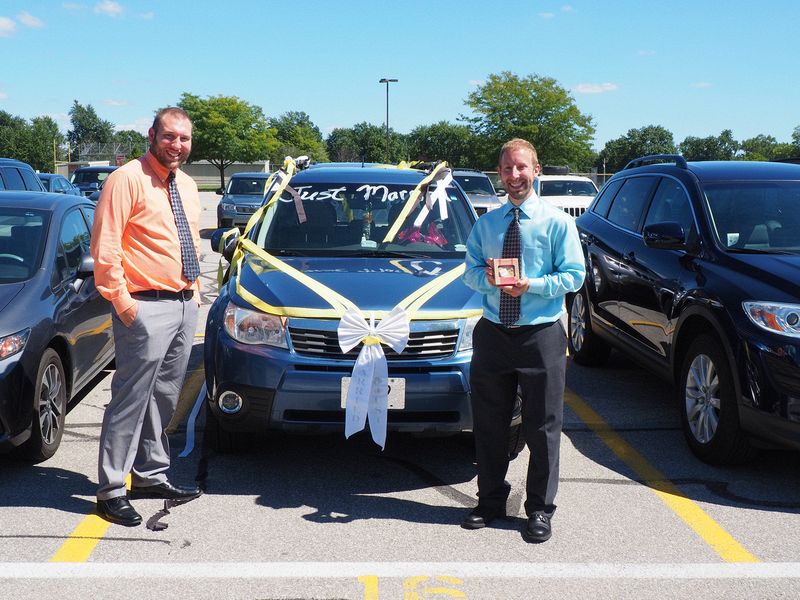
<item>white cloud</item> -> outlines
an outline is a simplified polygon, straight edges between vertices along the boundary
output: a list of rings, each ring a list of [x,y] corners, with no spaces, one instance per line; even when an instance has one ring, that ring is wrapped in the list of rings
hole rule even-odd
[[[653,50],[639,50],[638,53],[639,56],[652,56],[656,54],[657,53]]]
[[[85,8],[85,5],[79,3],[71,2],[66,2],[62,4],[62,5],[64,9],[73,11],[82,10]]]
[[[570,5],[565,5],[561,7],[561,10],[564,12],[571,12],[573,11],[573,7]]]
[[[131,123],[126,123],[118,124],[114,127],[116,131],[134,130],[146,136],[153,121],[153,116],[148,117],[140,117]]]
[[[8,95],[5,93],[1,91],[0,92],[0,100],[4,100],[8,98]]]
[[[474,80],[469,80],[469,85],[476,86],[482,86],[485,82],[481,80],[476,80],[472,79]]]
[[[22,12],[17,15],[17,19],[24,25],[28,27],[35,28],[40,28],[44,26],[44,24],[42,20],[26,12]]]
[[[618,89],[618,85],[613,83],[603,83],[599,84],[591,83],[582,83],[573,88],[575,92],[585,94],[597,94],[616,91]]]
[[[543,13],[539,13],[539,16],[544,19],[550,19],[554,18],[555,14],[551,12],[541,12]]]
[[[144,20],[153,20],[154,18],[154,12],[150,11],[150,12],[140,14],[140,18]]]
[[[7,17],[0,16],[0,37],[10,37],[15,33],[16,29],[16,23],[11,19]]]
[[[112,0],[103,0],[97,3],[94,8],[94,12],[104,14],[113,17],[117,17],[121,15],[124,9],[119,3]]]
[[[106,99],[103,103],[109,106],[116,107],[126,106],[130,103],[126,100]]]
[[[714,85],[713,84],[709,82],[696,82],[692,84],[691,83],[691,87],[701,89],[710,88]]]

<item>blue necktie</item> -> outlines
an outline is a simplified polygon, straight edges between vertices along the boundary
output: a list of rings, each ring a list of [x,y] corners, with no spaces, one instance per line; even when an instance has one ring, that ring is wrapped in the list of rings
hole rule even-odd
[[[191,232],[183,207],[182,203],[175,180],[175,173],[171,171],[168,177],[168,183],[169,197],[178,233],[181,250],[181,255],[184,275],[189,282],[193,282],[200,276],[200,271],[199,264]]]
[[[514,258],[521,259],[521,245],[519,225],[519,208],[513,208],[513,218],[506,231],[503,245],[502,258]],[[515,297],[505,293],[501,292],[500,296],[499,317],[502,324],[507,326],[512,325],[519,319],[520,313],[520,297]]]

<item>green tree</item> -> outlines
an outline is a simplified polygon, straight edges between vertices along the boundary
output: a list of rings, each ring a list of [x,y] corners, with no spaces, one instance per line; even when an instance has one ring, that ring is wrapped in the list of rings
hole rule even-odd
[[[772,160],[775,156],[778,145],[776,138],[770,135],[760,134],[756,136],[742,141],[740,145],[742,152],[741,158],[745,160],[750,160],[765,161]]]
[[[28,133],[28,124],[25,119],[10,114],[4,111],[0,111],[0,156],[21,159],[24,153],[24,146]]]
[[[679,145],[679,150],[686,160],[733,160],[740,147],[739,143],[733,138],[731,130],[727,129],[721,132],[719,136],[710,136],[703,138],[691,136],[686,137]]]
[[[428,161],[439,160],[446,160],[450,166],[469,167],[477,167],[477,160],[475,154],[476,143],[470,128],[466,125],[453,124],[446,121],[441,121],[432,125],[419,126],[410,132],[407,137],[408,145],[408,154],[411,159]]]
[[[122,130],[114,132],[112,141],[119,145],[120,149],[126,151],[126,160],[132,160],[145,154],[149,148],[149,141],[148,137],[135,130]]]
[[[75,99],[69,111],[70,119],[72,128],[67,133],[67,139],[72,146],[78,146],[82,144],[91,143],[99,144],[112,142],[114,127],[111,122],[99,118],[94,108],[90,105],[83,106]]]
[[[408,158],[405,137],[389,129],[389,152],[387,153],[385,128],[365,122],[355,124],[352,128],[337,128],[329,136],[327,140],[327,148],[329,157],[336,161],[356,161],[393,163]]]
[[[192,159],[206,159],[220,170],[220,186],[224,187],[224,169],[235,162],[251,162],[257,160],[266,160],[274,153],[278,146],[274,131],[270,128],[261,108],[250,104],[234,96],[212,96],[204,99],[190,93],[183,93],[178,105],[188,113],[193,122],[193,140]]]
[[[532,75],[522,78],[507,71],[490,75],[486,83],[469,94],[465,104],[475,113],[474,117],[462,116],[461,119],[470,124],[473,132],[480,143],[478,150],[479,168],[493,168],[497,163],[497,154],[501,145],[509,139],[519,137],[528,140],[536,147],[540,160],[547,164],[568,164],[574,169],[584,170],[590,166],[594,155],[590,146],[595,130],[591,116],[582,114],[578,109],[571,95],[552,78]]]
[[[32,119],[28,134],[26,161],[35,169],[47,172],[55,172],[55,159],[63,158],[65,138],[54,119],[48,116],[40,116]]]
[[[649,125],[636,129],[630,129],[625,135],[607,142],[604,147],[598,155],[597,164],[598,169],[613,173],[623,168],[632,159],[648,155],[659,154],[671,154],[677,152],[672,133],[663,126]]]
[[[272,157],[273,162],[280,164],[286,156],[298,157],[305,154],[318,163],[328,161],[328,152],[319,129],[305,112],[289,111],[276,118],[269,119],[269,124],[274,130],[279,145]]]

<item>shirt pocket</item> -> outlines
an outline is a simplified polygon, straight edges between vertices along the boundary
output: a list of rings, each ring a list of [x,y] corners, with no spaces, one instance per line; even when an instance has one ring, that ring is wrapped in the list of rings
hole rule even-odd
[[[522,267],[525,276],[529,278],[541,276],[553,272],[553,259],[550,242],[546,236],[538,236],[530,243],[525,243],[522,254],[523,263]]]

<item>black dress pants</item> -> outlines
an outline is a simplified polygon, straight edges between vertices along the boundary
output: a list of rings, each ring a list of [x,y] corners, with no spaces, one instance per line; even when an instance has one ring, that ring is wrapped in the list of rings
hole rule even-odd
[[[473,335],[473,357],[471,363],[470,379],[478,478],[479,505],[504,510],[510,490],[505,481],[509,460],[508,432],[518,387],[521,391],[523,432],[530,454],[527,475],[525,510],[528,516],[540,511],[551,517],[556,508],[554,501],[558,487],[560,438],[562,429],[566,360],[566,335],[560,322],[509,328],[482,318],[476,325]]]

